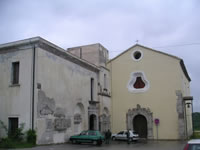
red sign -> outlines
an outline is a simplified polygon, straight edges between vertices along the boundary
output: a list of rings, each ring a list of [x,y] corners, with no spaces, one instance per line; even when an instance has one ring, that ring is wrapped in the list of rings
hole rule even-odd
[[[160,121],[157,117],[154,121],[156,125],[158,125]]]

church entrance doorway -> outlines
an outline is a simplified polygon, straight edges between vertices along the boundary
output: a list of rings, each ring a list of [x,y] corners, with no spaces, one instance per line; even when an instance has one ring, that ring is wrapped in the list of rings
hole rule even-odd
[[[139,133],[139,136],[145,138],[149,139],[153,139],[153,114],[149,108],[142,108],[138,103],[136,108],[129,109],[126,115],[127,115],[127,129],[134,130]]]
[[[97,119],[96,115],[92,114],[91,116],[90,114],[89,123],[89,130],[97,130],[96,126],[97,124]]]
[[[138,133],[140,138],[147,138],[147,120],[145,116],[141,115],[136,115],[133,119],[133,127],[134,131]]]

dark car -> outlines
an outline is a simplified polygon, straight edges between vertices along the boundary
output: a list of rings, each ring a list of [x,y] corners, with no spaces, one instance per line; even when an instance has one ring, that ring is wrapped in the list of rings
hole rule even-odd
[[[69,140],[73,143],[92,143],[96,145],[101,145],[104,140],[104,136],[98,131],[90,130],[86,130],[88,131],[83,131],[78,135],[71,136]]]
[[[195,139],[188,141],[188,142],[184,148],[184,150],[200,150],[200,139]]]

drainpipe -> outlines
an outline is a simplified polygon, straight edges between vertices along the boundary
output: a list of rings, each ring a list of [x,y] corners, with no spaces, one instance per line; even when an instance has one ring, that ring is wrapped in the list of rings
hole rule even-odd
[[[33,65],[32,68],[33,68],[32,75],[32,130],[34,130],[34,108],[35,110],[34,105],[34,100],[35,96],[34,98],[35,94],[34,96],[35,92],[35,46],[34,44],[33,51],[33,55],[32,62],[33,60],[32,65]]]

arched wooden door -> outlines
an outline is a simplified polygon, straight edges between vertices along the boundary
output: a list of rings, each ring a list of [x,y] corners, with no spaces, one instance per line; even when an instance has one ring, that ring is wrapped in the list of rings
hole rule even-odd
[[[133,127],[134,131],[138,133],[140,138],[147,138],[147,121],[145,117],[146,116],[140,115],[136,115],[133,119]]]

